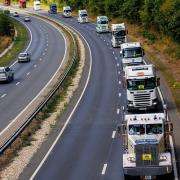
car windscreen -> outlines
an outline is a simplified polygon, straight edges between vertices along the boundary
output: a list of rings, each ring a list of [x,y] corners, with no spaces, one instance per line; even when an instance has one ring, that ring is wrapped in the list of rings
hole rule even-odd
[[[142,79],[128,79],[127,82],[127,89],[130,90],[139,90],[154,89],[156,86],[156,81],[154,77],[150,78]]]
[[[20,54],[19,57],[26,57],[28,55],[26,54]]]

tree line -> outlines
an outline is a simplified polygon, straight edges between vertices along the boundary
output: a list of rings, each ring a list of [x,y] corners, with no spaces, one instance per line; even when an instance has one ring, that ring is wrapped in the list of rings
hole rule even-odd
[[[7,14],[2,13],[1,15],[0,13],[0,36],[13,36],[14,34],[14,25],[10,18]]]
[[[116,17],[121,17],[126,19],[131,22],[140,23],[146,29],[154,29],[165,34],[170,35],[174,39],[180,42],[180,0],[55,0],[57,4],[66,4],[71,6],[73,10],[76,10],[84,8],[88,10],[92,15],[106,15],[113,18]],[[42,0],[46,3],[48,3],[48,0]]]

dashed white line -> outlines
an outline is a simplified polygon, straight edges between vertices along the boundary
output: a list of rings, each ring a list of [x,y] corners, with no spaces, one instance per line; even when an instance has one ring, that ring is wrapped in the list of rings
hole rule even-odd
[[[38,66],[35,64],[34,67],[35,68]]]
[[[46,53],[43,53],[43,57],[45,54]]]
[[[107,164],[104,164],[101,174],[104,175],[106,171],[107,168]]]
[[[8,94],[4,94],[0,97],[3,98]]]
[[[119,93],[118,96],[121,97],[121,93]]]
[[[119,63],[116,65],[119,66]]]
[[[44,50],[47,51],[47,48]]]
[[[31,75],[30,74],[30,72],[26,73],[27,76]]]
[[[21,82],[17,82],[16,85],[19,85],[20,83]]]
[[[114,139],[116,134],[116,131],[113,131],[112,135],[112,139]]]
[[[38,59],[41,61],[42,61],[42,58]]]
[[[120,71],[118,71],[118,74],[120,74]]]
[[[104,43],[106,41],[104,38]]]
[[[109,45],[107,42],[107,47]]]
[[[116,60],[119,58],[115,57]]]
[[[114,50],[113,53],[114,54],[115,54]]]
[[[117,112],[118,115],[120,113],[120,109],[118,107]]]
[[[121,84],[121,81],[117,82],[120,84]]]

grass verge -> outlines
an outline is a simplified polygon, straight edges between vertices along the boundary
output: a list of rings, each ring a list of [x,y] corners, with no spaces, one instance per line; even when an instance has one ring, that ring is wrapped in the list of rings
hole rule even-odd
[[[0,66],[7,66],[14,60],[15,60],[18,55],[26,45],[28,41],[29,38],[28,31],[24,26],[24,25],[17,21],[18,20],[12,19],[12,21],[14,25],[17,32],[17,36],[15,40],[14,39],[14,44],[12,48],[12,49],[9,50],[4,56],[0,58]]]

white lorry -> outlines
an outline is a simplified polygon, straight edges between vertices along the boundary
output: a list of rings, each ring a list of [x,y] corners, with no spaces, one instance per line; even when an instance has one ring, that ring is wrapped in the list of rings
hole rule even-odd
[[[125,179],[127,179],[132,176],[138,176],[144,179],[153,179],[157,176],[164,175],[169,179],[167,175],[172,176],[172,167],[171,152],[170,147],[169,138],[172,132],[172,123],[168,121],[166,113],[162,113],[138,114],[128,114],[124,115],[124,118],[121,125],[118,128],[118,132],[121,133],[122,140],[123,146],[123,168]]]
[[[65,17],[72,17],[72,13],[71,15],[72,11],[70,6],[64,6],[63,8],[63,12],[62,16]]]
[[[125,27],[124,23],[120,23],[122,24],[112,24],[111,27],[112,39],[111,37],[112,46],[115,47],[120,47],[120,46],[122,43],[126,43],[127,39],[126,34],[127,36],[128,32]]]
[[[96,31],[98,33],[109,32],[109,21],[107,17],[108,16],[97,16],[97,20]]]
[[[145,110],[154,109],[157,107],[158,103],[158,95],[157,88],[160,84],[160,78],[158,78],[156,74],[156,70],[154,65],[150,64],[150,65],[129,66],[128,65],[125,69],[124,83],[126,87],[127,95],[127,102],[128,100],[127,107],[128,111],[137,110]]]
[[[87,10],[83,9],[85,10],[79,10],[78,13],[78,22],[81,23],[87,23],[88,21],[88,17]]]
[[[34,1],[34,10],[36,11],[41,10],[41,5],[40,1]]]
[[[121,47],[120,54],[122,58],[123,69],[123,71],[126,66],[127,66],[143,64],[144,50],[141,46],[142,45],[138,42],[128,42],[130,43],[125,43],[121,44]]]

